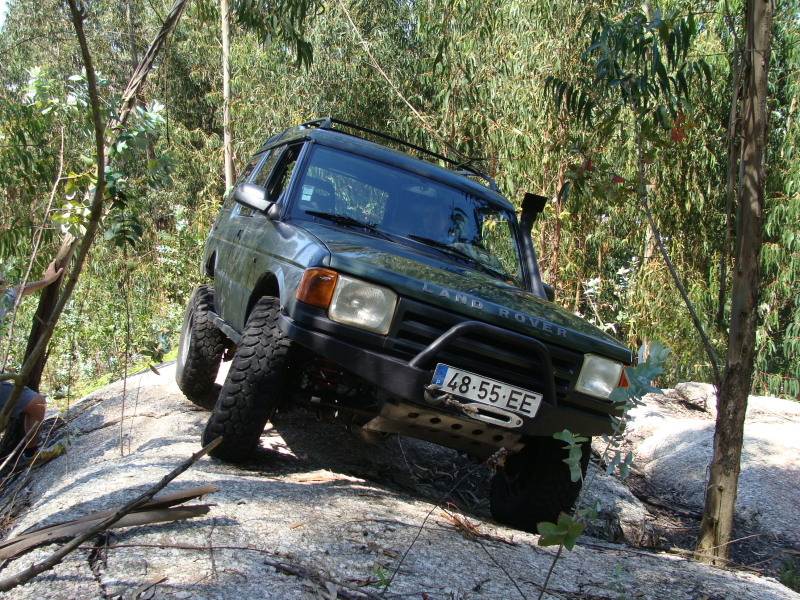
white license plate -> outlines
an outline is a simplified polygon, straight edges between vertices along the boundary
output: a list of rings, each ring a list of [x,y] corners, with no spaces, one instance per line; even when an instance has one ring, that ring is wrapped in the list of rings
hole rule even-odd
[[[432,383],[441,387],[442,391],[480,403],[532,417],[537,413],[542,399],[541,394],[499,382],[474,373],[443,364],[437,364]]]

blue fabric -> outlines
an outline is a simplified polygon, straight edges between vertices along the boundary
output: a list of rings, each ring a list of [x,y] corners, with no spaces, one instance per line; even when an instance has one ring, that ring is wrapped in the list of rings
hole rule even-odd
[[[0,300],[0,323],[1,325],[8,311],[12,309],[16,300],[16,296],[13,287],[6,292]]]
[[[10,416],[12,418],[18,417],[29,403],[36,397],[37,393],[26,387],[23,390],[21,395],[15,406],[12,410]],[[12,392],[14,385],[12,382],[4,381],[0,383],[0,410],[5,405]]]

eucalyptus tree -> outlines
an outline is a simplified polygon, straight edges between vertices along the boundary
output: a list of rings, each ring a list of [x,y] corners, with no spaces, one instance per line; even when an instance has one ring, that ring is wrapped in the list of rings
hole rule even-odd
[[[550,80],[550,87],[557,104],[565,104],[570,113],[608,133],[626,121],[635,141],[637,163],[627,173],[618,167],[613,180],[637,195],[660,248],[664,247],[654,223],[648,198],[660,183],[657,177],[646,173],[648,166],[663,160],[665,145],[659,141],[662,133],[669,131],[672,142],[681,143],[686,136],[687,119],[693,115],[692,78],[711,86],[711,70],[705,62],[688,59],[693,40],[701,31],[692,15],[631,12],[612,18],[599,15],[584,56],[592,61],[593,77],[589,80]],[[719,389],[714,450],[706,496],[706,506],[696,553],[702,561],[728,556],[742,445],[744,418],[752,380],[759,313],[760,251],[762,240],[762,216],[767,186],[765,159],[768,140],[766,102],[772,19],[772,3],[755,0],[747,3],[742,106],[734,106],[729,113],[741,119],[742,143],[740,157],[730,153],[731,160],[740,160],[735,264],[732,272],[730,326],[727,337],[727,359],[723,378],[715,377]],[[687,260],[682,267],[687,272],[711,272],[711,263],[699,266]],[[584,171],[615,173],[609,166],[594,166],[590,171],[584,163]],[[574,181],[587,188],[592,177],[576,177]],[[704,338],[709,358],[714,362],[714,347]],[[701,334],[704,326],[693,311],[691,316]],[[689,194],[687,204],[703,198],[703,194]],[[679,277],[670,263],[677,286],[681,287]],[[688,294],[680,290],[690,309]],[[682,227],[674,231],[682,235],[687,231]],[[705,320],[710,323],[713,313],[707,313]]]
[[[353,21],[349,22],[340,2],[333,1],[319,7],[307,24],[306,39],[314,47],[314,62],[300,67],[296,50],[282,43],[264,46],[255,32],[236,30],[231,52],[231,70],[233,74],[231,109],[234,116],[234,154],[248,154],[270,134],[286,125],[329,114],[367,126],[398,133],[397,124],[402,117],[403,103],[373,66],[363,48],[363,43],[367,43],[376,60],[407,94],[414,81],[415,50],[409,31],[410,10],[407,4],[388,0],[371,0],[345,6]]]
[[[231,101],[230,56],[231,28],[231,17],[234,16],[241,27],[254,33],[261,38],[262,43],[268,44],[275,38],[294,47],[297,53],[297,63],[309,65],[312,58],[312,46],[304,39],[305,21],[309,13],[314,11],[315,2],[311,0],[282,0],[269,2],[261,0],[219,0],[219,15],[221,42],[223,157],[226,189],[232,187],[235,175],[233,161],[230,105]],[[214,13],[206,6],[206,12]]]
[[[800,229],[797,225],[800,220],[800,163],[797,159],[800,142],[799,104],[800,88],[800,24],[800,3],[795,0],[776,4],[775,9],[769,84],[769,129],[767,141],[768,165],[766,172],[766,191],[764,216],[764,243],[761,254],[762,286],[759,308],[760,321],[757,336],[754,381],[756,389],[765,389],[771,394],[800,399]]]
[[[95,307],[97,301],[89,295],[112,290],[117,273],[125,276],[133,267],[143,272],[145,267],[171,270],[170,277],[138,277],[132,280],[138,284],[148,281],[150,286],[136,296],[138,312],[154,323],[161,317],[159,304],[148,303],[147,298],[165,297],[182,302],[170,289],[156,289],[166,281],[180,289],[180,277],[187,270],[173,254],[175,243],[191,247],[185,234],[186,224],[195,222],[186,216],[195,203],[190,199],[171,205],[162,190],[176,164],[163,152],[164,146],[152,134],[140,139],[117,140],[110,147],[117,157],[117,167],[105,169],[104,177],[91,179],[94,160],[91,152],[86,150],[85,119],[65,120],[67,189],[59,189],[59,211],[77,218],[86,208],[79,195],[98,182],[107,183],[102,222],[108,244],[95,247],[95,253],[106,254],[110,260],[101,263],[106,275],[88,283],[79,300]],[[144,87],[145,78],[154,65],[159,75],[170,62],[170,58],[162,59],[161,52],[169,34],[177,23],[187,2],[180,2],[181,11],[168,13],[162,5],[145,4],[132,0],[123,7],[96,2],[80,7],[86,44],[103,75],[99,79],[102,119],[110,121],[133,110],[140,116],[154,113],[145,108],[145,100],[171,84],[161,76],[153,82],[163,87]],[[50,1],[36,6],[26,0],[13,3],[2,36],[11,59],[3,63],[2,75],[8,91],[19,87],[24,65],[40,63],[66,97],[69,75],[81,72],[81,62],[75,53],[74,32],[70,29],[66,5]],[[259,26],[263,37],[274,35],[282,41],[292,38],[303,57],[308,49],[301,37],[306,0],[289,0],[279,3],[237,2],[238,19]],[[161,26],[162,18],[166,21],[157,44],[144,53],[140,67],[126,85],[131,61],[145,48],[146,36]],[[119,158],[128,151],[130,142],[140,145],[143,152],[135,159],[126,158],[125,173],[119,170]],[[115,246],[129,249],[146,260],[131,262],[127,249],[118,257],[113,256]],[[116,321],[106,308],[91,312],[112,324]],[[77,321],[80,328],[94,327],[101,331],[108,331],[102,319],[90,325]],[[199,110],[214,115],[218,105],[212,102]],[[36,36],[32,30],[37,18],[45,35]],[[198,181],[214,183],[214,177],[207,172]],[[124,96],[124,104],[117,106],[113,98]],[[93,336],[78,336],[78,345]],[[120,301],[112,296],[112,306]],[[62,351],[55,356],[74,353]],[[181,127],[180,137],[187,135]],[[168,321],[177,320],[171,314]]]
[[[765,202],[766,176],[768,74],[770,59],[774,8],[771,0],[748,0],[746,4],[743,85],[741,113],[742,129],[741,163],[735,261],[731,291],[731,313],[725,376],[718,394],[714,449],[706,492],[705,508],[695,552],[701,561],[714,563],[716,557],[729,558],[744,432],[744,424],[754,365],[759,298],[761,283],[760,254],[763,238],[763,213]]]

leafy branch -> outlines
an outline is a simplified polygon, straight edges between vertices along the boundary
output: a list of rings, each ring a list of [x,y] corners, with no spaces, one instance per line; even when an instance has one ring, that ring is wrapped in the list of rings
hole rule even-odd
[[[600,462],[606,464],[606,474],[618,471],[623,478],[627,476],[631,467],[633,458],[632,453],[624,453],[619,449],[629,411],[642,403],[642,398],[649,393],[663,393],[651,383],[663,373],[663,365],[670,351],[657,342],[652,342],[646,359],[644,354],[647,349],[643,346],[639,349],[637,365],[625,368],[626,387],[618,387],[613,390],[609,398],[616,407],[612,420],[613,435],[602,435],[606,445]],[[557,523],[543,522],[538,524],[537,529],[540,535],[539,546],[558,546],[558,550],[546,575],[539,597],[542,598],[555,567],[562,554],[563,549],[572,550],[578,538],[585,529],[584,519],[596,518],[600,506],[598,500],[592,507],[581,507],[581,501],[587,497],[587,493],[591,486],[591,480],[584,481],[581,497],[571,515],[560,513]],[[568,457],[563,461],[570,466],[570,472],[573,482],[583,478],[583,471],[580,460],[582,454],[581,445],[590,441],[586,438],[565,430],[552,436],[565,442],[564,449],[568,451]]]
[[[634,11],[615,21],[601,14],[595,22],[587,20],[583,28],[592,27],[589,46],[581,55],[585,62],[592,62],[590,79],[579,79],[573,83],[549,76],[544,89],[553,98],[556,111],[565,109],[578,121],[590,126],[597,116],[596,130],[601,137],[610,138],[615,130],[623,128],[626,117],[632,122],[636,152],[636,187],[630,192],[635,193],[665,264],[698,332],[712,368],[715,384],[719,389],[721,378],[715,352],[665,246],[662,236],[651,211],[645,176],[646,165],[654,164],[655,149],[662,145],[664,132],[669,131],[672,142],[681,143],[685,137],[685,109],[691,106],[689,84],[693,79],[710,85],[712,72],[704,60],[691,61],[687,59],[689,49],[698,29],[693,15],[681,16],[675,12],[664,15],[657,10],[651,19],[642,12]],[[588,158],[559,192],[564,198],[571,186],[577,184],[579,193],[598,171]],[[609,181],[604,183],[612,198],[620,194],[609,189],[609,184],[626,182],[626,178],[616,175]]]

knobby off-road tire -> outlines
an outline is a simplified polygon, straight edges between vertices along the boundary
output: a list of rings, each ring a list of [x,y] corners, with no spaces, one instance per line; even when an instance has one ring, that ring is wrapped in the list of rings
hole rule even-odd
[[[244,333],[232,360],[229,372],[203,435],[203,445],[209,444],[221,435],[224,441],[211,452],[213,456],[229,462],[241,462],[248,459],[258,447],[261,434],[268,420],[286,393],[289,374],[291,340],[285,337],[277,324],[280,305],[277,298],[265,297],[258,301],[248,319]]]
[[[194,289],[187,306],[181,331],[176,368],[176,382],[181,391],[193,402],[199,406],[210,409],[214,406],[220,389],[215,383],[225,346],[226,336],[208,319],[208,312],[214,310],[214,288],[208,285],[200,285]]]
[[[581,481],[572,482],[569,466],[563,461],[568,455],[563,442],[550,438],[535,438],[519,452],[508,457],[505,466],[497,470],[491,482],[490,502],[492,515],[497,521],[515,528],[535,533],[537,523],[544,521],[556,522],[560,512],[569,512],[581,490]],[[583,455],[581,464],[584,475],[590,458],[591,445],[587,442],[582,445]]]

